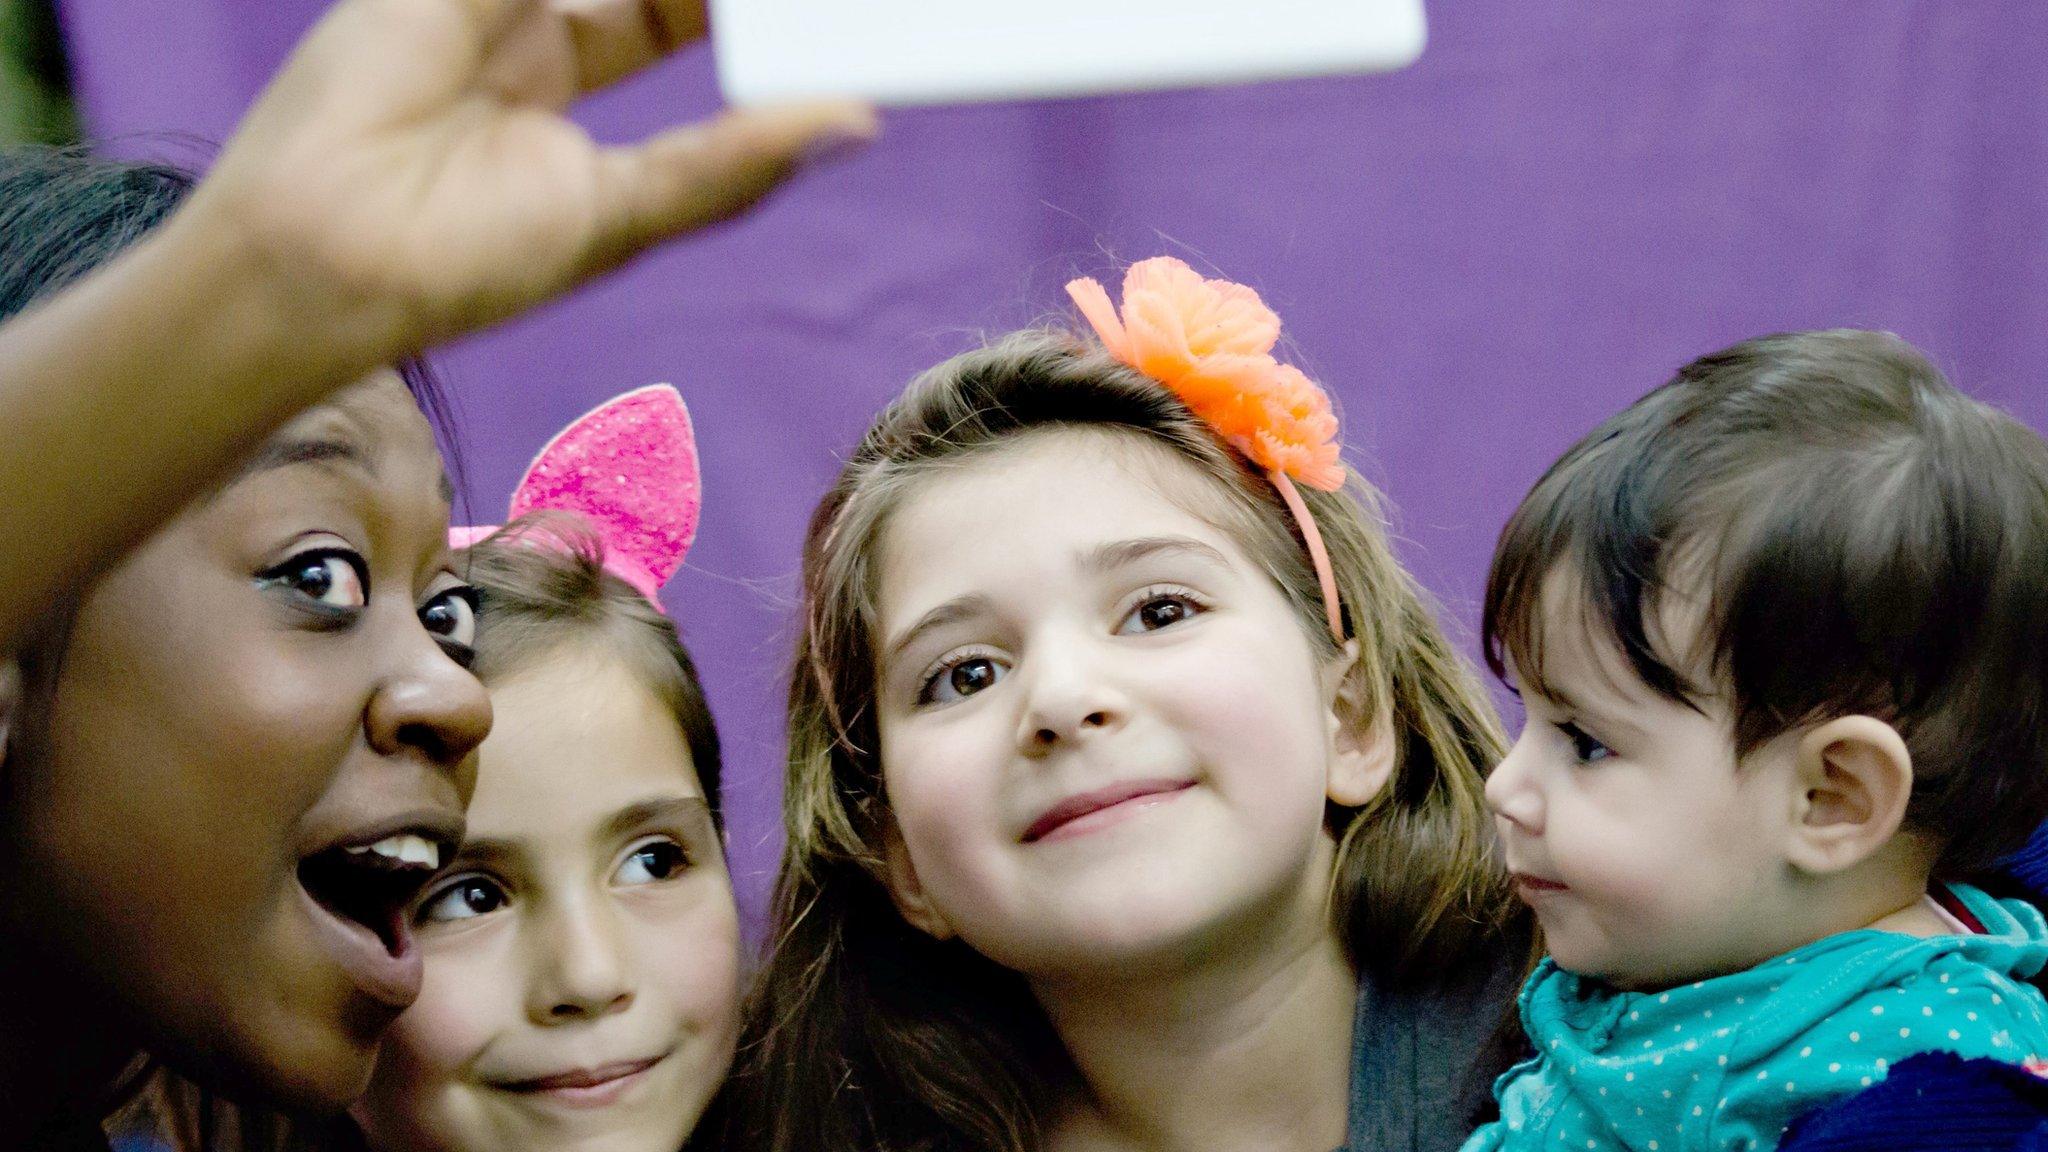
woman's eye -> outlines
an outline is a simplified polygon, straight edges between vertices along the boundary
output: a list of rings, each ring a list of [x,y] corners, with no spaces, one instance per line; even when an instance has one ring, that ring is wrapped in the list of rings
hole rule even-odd
[[[1582,763],[1591,763],[1603,760],[1612,755],[1612,750],[1571,722],[1566,722],[1559,725],[1559,730],[1565,734],[1572,744],[1575,758]]]
[[[463,586],[446,590],[432,597],[419,611],[420,620],[429,632],[451,644],[467,649],[474,646],[479,597],[473,588]]]
[[[1119,634],[1132,634],[1159,630],[1192,618],[1201,612],[1201,606],[1187,595],[1175,593],[1150,596],[1140,603],[1128,616],[1119,630]]]
[[[458,878],[445,884],[428,897],[422,904],[416,918],[421,922],[445,922],[478,917],[497,910],[508,902],[507,894],[497,884],[483,877],[471,876]]]
[[[970,655],[943,666],[926,681],[919,697],[919,703],[951,703],[978,693],[992,686],[1002,678],[1004,670],[1000,663],[988,656]]]
[[[259,575],[259,580],[267,586],[284,587],[322,605],[339,610],[361,608],[367,603],[368,583],[366,567],[359,556],[346,550],[328,549],[302,553]]]
[[[687,852],[673,840],[661,839],[651,841],[634,848],[621,865],[618,874],[619,882],[627,884],[644,884],[669,879],[685,870],[689,862]]]

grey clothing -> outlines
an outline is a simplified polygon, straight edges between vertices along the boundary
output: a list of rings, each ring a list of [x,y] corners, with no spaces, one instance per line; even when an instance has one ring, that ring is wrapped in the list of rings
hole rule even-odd
[[[1369,976],[1362,981],[1354,1015],[1353,1054],[1346,1145],[1339,1152],[1454,1152],[1488,1114],[1493,1079],[1522,1054],[1522,1040],[1511,1011],[1518,973],[1514,950],[1503,945],[1502,954],[1435,984],[1409,988],[1390,986]]]

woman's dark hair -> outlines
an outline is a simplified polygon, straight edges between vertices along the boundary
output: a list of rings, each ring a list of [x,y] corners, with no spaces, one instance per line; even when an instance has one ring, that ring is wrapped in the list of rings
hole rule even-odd
[[[1594,634],[1614,644],[1640,681],[1663,697],[1697,708],[1705,697],[1725,694],[1732,704],[1738,755],[1805,724],[1860,712],[1889,721],[1912,753],[1915,781],[1907,822],[1943,844],[1937,874],[1968,876],[2018,847],[2048,813],[2048,443],[2016,419],[1959,393],[1915,348],[1890,333],[1837,330],[1764,336],[1703,357],[1581,440],[1540,480],[1504,529],[1485,593],[1484,624],[1489,665],[1544,690],[1545,586],[1562,579]],[[1697,601],[1705,612],[1681,637],[1662,629],[1665,609]]]
[[[78,148],[23,146],[0,149],[0,323],[113,259],[169,218],[197,183],[197,174],[176,165],[97,158]],[[445,391],[425,360],[415,357],[398,363],[397,369],[433,428],[453,477],[461,481],[452,414]]]
[[[197,175],[176,165],[103,159],[73,147],[21,146],[0,149],[0,324],[103,265],[164,223],[196,185]],[[52,686],[69,633],[75,600],[55,605],[29,632],[18,652],[23,698],[33,700]],[[452,431],[451,408],[438,380],[424,359],[410,358],[396,367],[432,427],[460,496],[461,467]],[[9,784],[4,758],[0,760],[0,796]]]

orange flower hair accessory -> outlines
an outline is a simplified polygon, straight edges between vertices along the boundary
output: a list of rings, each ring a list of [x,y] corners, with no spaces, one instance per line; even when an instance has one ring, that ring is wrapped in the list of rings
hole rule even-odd
[[[1086,277],[1069,281],[1066,290],[1112,356],[1169,389],[1233,448],[1264,469],[1299,524],[1322,588],[1328,624],[1340,645],[1344,639],[1334,576],[1321,536],[1293,481],[1324,491],[1337,491],[1346,479],[1336,440],[1338,424],[1326,394],[1296,368],[1279,363],[1271,353],[1280,333],[1280,320],[1249,287],[1220,279],[1206,279],[1177,258],[1157,257],[1131,265],[1124,279],[1121,315],[1100,282]]]
[[[1225,280],[1206,279],[1178,259],[1160,256],[1132,265],[1125,276],[1121,318],[1101,284],[1090,277],[1069,281],[1067,291],[1109,351],[1122,362],[1167,386],[1227,442],[1255,463],[1325,492],[1340,489],[1345,475],[1335,440],[1338,426],[1326,394],[1297,369],[1278,362],[1271,353],[1281,331],[1280,321],[1251,288]]]

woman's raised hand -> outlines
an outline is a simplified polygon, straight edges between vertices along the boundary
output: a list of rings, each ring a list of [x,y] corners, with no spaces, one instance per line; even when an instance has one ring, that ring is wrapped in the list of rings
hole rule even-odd
[[[872,137],[876,118],[865,105],[832,103],[730,112],[625,146],[601,146],[562,113],[570,103],[703,37],[707,23],[702,0],[342,0],[307,37],[246,118],[191,206],[192,214],[232,230],[295,296],[292,311],[361,346],[348,349],[368,362],[384,361],[518,312],[665,239],[739,212],[788,177],[807,159]]]
[[[732,215],[772,189],[809,157],[867,139],[877,129],[873,111],[856,104],[820,104],[725,114],[626,146],[600,146],[562,113],[577,98],[650,64],[705,33],[703,0],[341,0],[309,35],[252,109],[212,172],[165,225],[96,272],[0,326],[0,576],[0,662],[51,604],[82,585],[234,466],[273,428],[366,372],[540,302],[666,238]],[[0,733],[9,708],[0,691]]]

